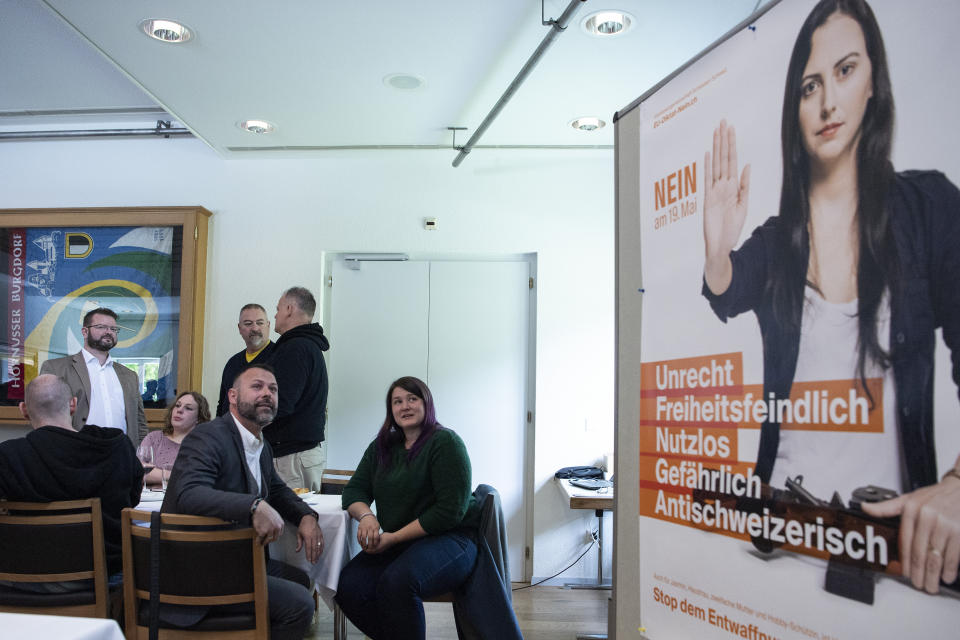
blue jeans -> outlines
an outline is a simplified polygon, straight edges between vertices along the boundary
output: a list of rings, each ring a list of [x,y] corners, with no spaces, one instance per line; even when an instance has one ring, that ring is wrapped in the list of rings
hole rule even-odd
[[[422,600],[449,592],[460,586],[473,570],[477,554],[476,544],[470,535],[458,532],[449,532],[438,536],[429,536],[392,548],[381,554],[369,554],[361,552],[351,560],[341,572],[336,599],[347,618],[365,634],[374,640],[419,640],[425,638],[425,624]]]

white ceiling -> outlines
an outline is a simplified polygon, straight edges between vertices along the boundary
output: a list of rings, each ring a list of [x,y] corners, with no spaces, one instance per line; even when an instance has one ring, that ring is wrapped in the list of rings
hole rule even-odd
[[[168,0],[160,4],[139,0],[0,0],[0,131],[20,131],[57,126],[67,128],[156,120],[158,106],[227,158],[314,150],[332,147],[451,146],[450,126],[468,127],[456,137],[459,146],[471,135],[546,35],[539,0],[419,0],[407,3],[394,0],[202,0]],[[574,130],[568,123],[579,116],[597,115],[609,123],[616,112],[751,14],[758,0],[587,0],[477,146],[612,146],[613,126],[589,133]],[[633,29],[618,37],[600,38],[586,34],[580,24],[589,14],[604,9],[621,9],[637,18]],[[144,18],[177,19],[195,30],[195,39],[182,45],[158,43],[137,29]],[[407,92],[386,86],[382,79],[392,73],[414,74],[426,80],[422,88]],[[254,117],[277,124],[275,133],[259,136],[238,129],[237,122]],[[569,0],[544,0],[547,19],[559,17]]]

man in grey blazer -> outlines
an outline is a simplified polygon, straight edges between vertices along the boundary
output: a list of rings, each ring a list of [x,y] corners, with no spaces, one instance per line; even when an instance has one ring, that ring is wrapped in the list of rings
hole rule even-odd
[[[87,423],[124,430],[136,448],[148,432],[138,378],[136,373],[111,359],[108,352],[117,344],[118,335],[117,314],[109,308],[97,308],[85,314],[81,331],[85,344],[79,353],[45,361],[41,367],[40,374],[53,374],[64,380],[77,400],[77,408],[73,418],[73,426],[78,431]]]
[[[161,512],[216,517],[254,528],[262,545],[266,545],[280,538],[285,521],[296,527],[299,551],[303,549],[306,558],[313,563],[318,562],[323,550],[323,534],[317,522],[317,514],[282,481],[275,471],[271,447],[260,431],[276,416],[278,395],[276,379],[269,365],[254,364],[243,370],[236,378],[228,392],[229,412],[197,427],[183,440],[164,497]],[[275,560],[269,560],[267,565],[268,599],[272,640],[299,639],[307,632],[312,619],[314,606],[306,575],[300,570]],[[168,621],[185,626],[198,622],[207,611],[202,609],[194,619],[166,617]]]

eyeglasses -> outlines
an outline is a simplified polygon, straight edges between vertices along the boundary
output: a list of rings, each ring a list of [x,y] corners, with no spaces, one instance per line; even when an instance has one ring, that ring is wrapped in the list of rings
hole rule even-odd
[[[93,325],[86,325],[86,328],[94,328],[100,331],[108,331],[114,334],[118,334],[121,329],[117,326],[113,326],[102,324],[97,324]]]
[[[264,327],[268,324],[265,320],[249,321],[250,320],[240,323],[245,328],[250,328],[254,326],[260,327]]]

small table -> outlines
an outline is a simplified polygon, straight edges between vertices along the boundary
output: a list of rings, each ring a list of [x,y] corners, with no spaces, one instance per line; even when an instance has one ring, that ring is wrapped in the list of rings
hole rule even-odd
[[[4,637],[17,638],[56,638],[66,640],[124,640],[124,636],[115,620],[107,619],[46,615],[10,613],[0,613],[0,624]]]
[[[598,551],[597,584],[574,584],[568,585],[574,589],[612,589],[612,584],[603,580],[602,564],[603,560],[603,511],[612,511],[614,504],[614,487],[595,490],[584,489],[571,485],[569,479],[556,479],[568,500],[571,509],[593,509],[597,518],[598,528]],[[577,640],[603,640],[607,638],[607,634],[581,634],[577,633]]]
[[[280,539],[270,545],[270,557],[301,569],[314,581],[321,597],[330,610],[334,610],[334,599],[341,570],[349,560],[348,542],[351,530],[351,519],[348,513],[341,508],[341,497],[337,495],[304,494],[300,496],[318,514],[318,523],[323,532],[324,542],[324,551],[319,561],[315,565],[308,562],[302,549],[297,553],[297,531],[295,526],[286,525]]]
[[[614,494],[613,487],[597,490],[582,489],[571,485],[569,479],[557,479],[557,482],[567,498],[570,509],[593,509],[597,518],[598,528],[597,540],[598,544],[597,584],[581,585],[569,585],[573,588],[602,589],[610,589],[612,584],[604,582],[602,569],[603,557],[603,542],[604,538],[603,517],[604,511],[612,511],[614,504]]]
[[[324,538],[324,551],[319,561],[315,565],[308,562],[302,549],[297,553],[297,536],[295,527],[285,526],[280,539],[270,545],[270,556],[301,569],[313,580],[321,599],[334,613],[334,640],[345,640],[347,633],[346,617],[333,599],[336,593],[341,570],[351,557],[352,520],[348,512],[341,508],[341,495],[304,494],[300,496],[318,515],[318,523],[322,530]]]

